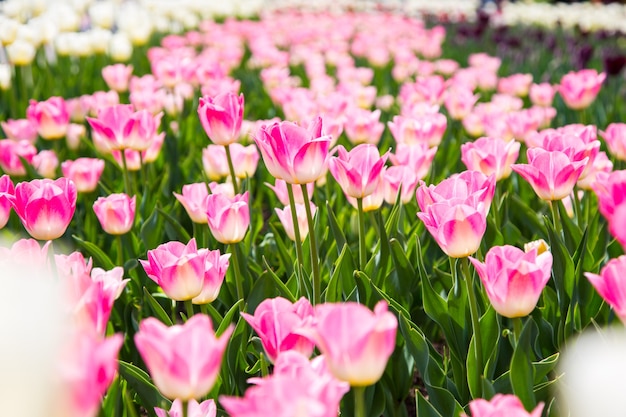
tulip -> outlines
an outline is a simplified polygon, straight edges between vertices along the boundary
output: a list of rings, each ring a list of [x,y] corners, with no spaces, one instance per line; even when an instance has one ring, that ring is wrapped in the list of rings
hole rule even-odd
[[[276,178],[274,186],[267,183],[265,183],[269,188],[273,190],[276,196],[281,203],[285,206],[290,205],[287,187],[288,186],[286,182]],[[295,204],[304,204],[303,194],[300,186],[295,184],[288,185],[292,188]],[[313,183],[307,183],[307,193],[310,198],[313,194],[315,184]]]
[[[389,158],[392,164],[397,166],[400,165],[406,166],[413,170],[418,180],[423,179],[427,174],[430,169],[433,160],[438,148],[436,147],[429,147],[425,144],[421,144],[409,145],[401,143],[397,145],[395,154],[389,154]]]
[[[486,230],[486,218],[495,190],[495,176],[488,177],[478,171],[466,171],[460,174],[453,175],[436,186],[432,185],[428,187],[423,183],[417,190],[416,197],[421,212],[417,214],[440,247],[449,256],[455,258],[462,258],[472,254],[477,251]]]
[[[284,228],[287,235],[292,241],[296,240],[291,211],[291,206],[287,205],[283,210],[275,208],[275,211],[280,221]],[[299,233],[301,241],[304,241],[309,232],[309,228],[304,204],[295,203],[296,215],[298,221]],[[312,216],[314,217],[317,210],[317,207],[312,203],[308,203],[310,204]]]
[[[506,178],[512,173],[511,165],[517,160],[521,143],[513,141],[507,142],[497,138],[482,137],[473,142],[468,142],[461,145],[461,158],[468,170],[472,170],[479,171],[488,176],[495,175],[496,181]]]
[[[598,208],[600,212],[608,221],[610,233],[624,246],[626,245],[626,171],[625,170],[615,171],[607,175],[599,176],[598,180],[592,184],[592,188],[598,198]]]
[[[102,76],[106,83],[109,88],[117,92],[124,92],[128,90],[129,83],[133,70],[133,65],[115,64],[113,65],[109,65],[102,68]]]
[[[200,98],[198,109],[198,113],[202,126],[209,137],[215,144],[224,146],[232,144],[238,140],[241,130],[241,126],[243,118],[244,102],[244,98],[243,94],[237,95],[229,92],[212,97],[204,97]]]
[[[314,182],[323,174],[328,156],[328,151],[331,140],[331,136],[322,136],[322,119],[318,117],[310,123],[308,130],[292,122],[277,122],[269,126],[263,126],[254,138],[256,143],[260,150],[267,169],[275,178],[283,180],[291,184],[305,184]]]
[[[379,141],[384,130],[384,124],[378,121],[382,112],[379,110],[371,111],[361,108],[352,108],[348,113],[344,123],[344,128],[346,135],[352,144],[356,145],[361,143],[378,144]]]
[[[86,193],[95,191],[105,166],[105,161],[97,158],[79,158],[73,161],[69,160],[65,161],[61,164],[61,170],[64,176],[73,181],[78,192]]]
[[[26,116],[31,122],[37,126],[37,131],[42,138],[48,140],[54,140],[63,138],[66,134],[69,123],[69,114],[65,100],[60,97],[51,97],[45,101],[39,102],[35,100],[31,100],[26,112]]]
[[[64,176],[56,180],[44,179],[38,179],[27,182],[20,182],[15,188],[15,196],[10,199],[14,209],[28,233],[34,238],[40,240],[51,240],[61,237],[65,232],[74,214],[76,206],[77,192],[74,183]]]
[[[192,299],[192,304],[207,304],[213,302],[218,296],[227,271],[229,266],[229,259],[232,254],[225,254],[221,255],[219,250],[207,251],[203,285],[200,293]],[[199,252],[204,250],[200,249]]]
[[[118,364],[117,357],[124,340],[122,334],[116,334],[106,338],[97,337],[88,333],[77,333],[71,340],[67,349],[61,358],[59,372],[61,382],[65,389],[60,402],[62,410],[57,414],[69,417],[95,417],[98,413],[103,397],[116,375]]]
[[[313,308],[308,300],[302,296],[295,304],[281,297],[266,299],[258,305],[253,315],[241,313],[242,317],[246,320],[259,336],[265,352],[269,360],[274,364],[282,352],[294,350],[309,358],[313,352],[314,344],[308,337],[299,334],[294,331],[304,324],[307,319],[313,317]]]
[[[599,275],[597,274],[586,272],[585,275],[600,295],[614,310],[616,314],[625,325],[626,323],[626,292],[624,282],[625,277],[623,273],[626,263],[626,256],[622,255],[617,258],[611,259],[602,269]],[[626,225],[622,222],[622,226]]]
[[[59,164],[58,158],[56,154],[53,150],[41,150],[38,154],[34,156],[32,160],[32,164],[38,174],[45,178],[53,179],[57,177],[56,171]]]
[[[104,231],[109,234],[116,235],[122,235],[130,231],[134,223],[135,216],[136,196],[130,197],[125,194],[122,193],[118,194],[112,194],[106,197],[100,197],[93,203],[93,209]]]
[[[543,134],[545,130],[540,133],[543,137],[542,148],[548,151],[560,151],[566,154],[572,162],[587,160],[583,170],[580,175],[579,179],[584,179],[587,175],[592,166],[599,151],[601,145],[600,141],[596,139],[596,126],[566,125],[552,132],[547,128],[548,133]]]
[[[552,256],[549,251],[539,252],[538,248],[533,248],[526,252],[513,246],[506,245],[491,248],[488,252],[483,263],[471,257],[469,258],[476,269],[486,291],[489,299],[495,310],[503,316],[511,318],[523,317],[531,313],[535,307],[542,291],[551,276]]]
[[[11,203],[10,196],[14,196],[14,185],[9,175],[2,175],[0,178],[0,229],[4,227],[7,223],[9,219],[10,215],[11,207]]]
[[[525,179],[533,188],[535,192],[541,199],[549,201],[560,200],[571,194],[575,185],[586,166],[588,158],[576,162],[572,162],[565,153],[558,151],[549,151],[539,148],[532,148],[527,151],[528,164],[515,164],[511,166],[513,170]]]
[[[402,143],[408,145],[425,144],[431,147],[439,146],[447,126],[447,121],[444,115],[440,113],[428,113],[410,117],[394,116],[393,121],[388,123],[389,128],[394,138],[398,144]]]
[[[471,401],[469,405],[472,417],[494,417],[499,416],[522,417],[541,417],[544,406],[541,402],[532,412],[528,413],[519,398],[511,394],[496,394],[490,401],[480,398]],[[464,412],[460,417],[469,417]]]
[[[418,181],[417,177],[414,170],[407,166],[394,166],[386,169],[383,179],[383,186],[384,198],[387,203],[392,205],[395,204],[399,192],[400,194],[400,201],[404,204],[408,204],[414,194]]]
[[[28,119],[8,119],[8,120],[0,122],[0,124],[7,138],[15,141],[26,140],[29,142],[34,144],[37,139],[37,125],[32,122]]]
[[[123,291],[130,279],[123,279],[124,271],[124,267],[115,267],[111,270],[107,271],[97,267],[92,270],[90,275],[93,282],[102,282],[104,291],[111,293],[114,299],[118,299],[121,295]]]
[[[611,154],[619,160],[626,161],[626,123],[612,123],[607,126],[606,131],[600,131],[600,133],[604,139]]]
[[[530,86],[529,95],[531,101],[534,105],[544,107],[551,107],[555,94],[557,90],[554,86],[548,83],[541,83],[539,84],[533,84]]]
[[[86,117],[93,130],[100,138],[103,144],[110,150],[117,150],[132,149],[138,151],[143,151],[149,148],[156,135],[156,131],[160,123],[161,113],[154,116],[146,110],[134,111],[131,105],[119,104],[99,109],[97,118]]]
[[[450,88],[446,93],[444,99],[444,104],[451,118],[455,120],[462,120],[471,112],[480,96],[473,94],[473,90],[467,87],[460,86]]]
[[[196,242],[193,237],[187,245],[176,241],[171,241],[160,245],[156,248],[147,252],[148,259],[139,261],[150,279],[156,282],[167,296],[176,301],[183,301],[192,299],[200,294],[203,288],[208,250],[197,250]]]
[[[37,153],[37,149],[27,140],[14,141],[9,139],[0,140],[0,168],[7,174],[15,176],[26,176],[26,170],[22,162],[21,157],[30,164]]]
[[[274,368],[274,374],[264,378],[256,378],[249,380],[253,385],[247,389],[243,398],[220,396],[220,402],[231,417],[266,417],[268,410],[272,410],[272,415],[276,417],[291,417],[301,415],[321,417],[336,417],[339,413],[339,405],[343,395],[350,389],[347,383],[339,381],[330,374],[327,368],[327,361],[322,355],[310,362],[306,356],[292,350],[280,355]]]
[[[511,95],[513,96],[524,97],[528,95],[533,79],[532,74],[519,74],[519,73],[498,79],[498,93]]]
[[[86,279],[82,288],[82,292],[76,291],[75,294],[74,304],[70,304],[75,328],[84,333],[90,333],[101,336],[105,335],[112,308],[118,292],[118,288],[110,285],[106,285],[104,280],[97,281]]]
[[[558,87],[558,90],[566,105],[570,108],[576,110],[581,110],[590,106],[596,97],[606,76],[605,72],[598,74],[595,69],[584,69],[577,72],[570,72],[563,76]]]
[[[236,178],[244,179],[255,175],[259,158],[259,156],[256,145],[245,146],[237,142],[229,145]],[[210,180],[219,180],[229,175],[227,155],[224,146],[218,145],[209,145],[203,150],[202,157],[203,165],[205,172]]]
[[[205,183],[195,183],[193,184],[187,184],[182,186],[182,194],[173,193],[176,198],[184,207],[192,222],[199,224],[207,224],[206,205],[206,199],[209,194]]]
[[[185,324],[168,327],[155,318],[150,317],[142,321],[139,326],[139,330],[135,335],[135,343],[140,354],[146,364],[156,386],[162,394],[168,398],[186,401],[203,397],[211,390],[219,374],[222,358],[233,330],[232,325],[226,329],[219,338],[215,335],[210,317],[199,314],[190,318]]]
[[[187,417],[217,417],[217,409],[214,400],[210,399],[199,403],[193,399],[187,403],[188,411]],[[169,411],[156,407],[154,408],[157,417],[183,417],[183,404],[179,399],[173,400],[173,402]]]
[[[332,157],[329,162],[329,168],[333,176],[348,196],[355,198],[363,198],[373,193],[382,180],[384,173],[384,166],[387,158],[387,154],[381,157],[376,146],[369,144],[358,145],[349,152],[341,145],[337,147],[338,157]]]
[[[215,239],[222,243],[227,244],[237,243],[243,239],[246,233],[250,223],[250,212],[248,204],[248,193],[247,191],[242,195],[236,195],[233,199],[221,194],[212,194],[207,197],[206,213],[209,227]]]
[[[375,307],[373,312],[363,305],[353,302],[321,304],[315,307],[315,319],[309,327],[303,328],[298,332],[311,338],[325,357],[331,373],[339,380],[347,382],[354,387],[365,387],[376,383],[382,376],[389,358],[394,350],[398,323],[396,317],[389,311],[386,301],[379,301]]]

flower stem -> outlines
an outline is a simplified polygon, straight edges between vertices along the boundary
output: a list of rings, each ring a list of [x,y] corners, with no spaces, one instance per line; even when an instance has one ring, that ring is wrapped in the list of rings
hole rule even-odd
[[[477,378],[478,382],[477,386],[480,387],[480,373],[482,373],[483,368],[482,345],[482,341],[479,320],[479,315],[477,302],[473,284],[472,283],[472,275],[469,266],[470,260],[466,257],[461,260],[461,264],[462,270],[466,284],[470,306],[470,312],[472,323],[474,338],[474,348],[476,363],[476,367],[479,371],[479,375],[468,375],[468,378]]]
[[[354,417],[366,417],[365,408],[365,387],[356,387],[352,387],[354,396],[355,408],[355,412]]]
[[[234,275],[236,287],[237,296],[237,300],[240,300],[244,298],[244,294],[242,280],[240,269],[239,260],[236,244],[231,244],[231,251],[233,258]],[[244,306],[242,302],[239,309],[241,313],[243,310]]]
[[[127,162],[124,149],[123,149],[119,152],[121,152],[122,163],[123,167],[123,174],[126,194],[130,196],[132,194],[132,190],[129,173],[127,166]]]
[[[238,189],[237,178],[235,174],[234,166],[232,160],[230,149],[230,145],[225,145],[225,150],[229,169],[233,185],[233,189],[235,194],[239,194]]]
[[[188,321],[194,314],[193,305],[192,300],[185,300],[184,303],[186,309],[187,319]]]
[[[321,281],[319,267],[319,263],[313,218],[310,205],[310,201],[306,184],[301,184],[302,191],[309,229],[309,233],[308,234],[310,242],[311,261],[313,273],[313,305],[319,304],[321,300]]]
[[[367,262],[366,258],[365,237],[365,227],[363,205],[363,198],[357,198],[358,217],[359,225],[359,270],[363,271]]]
[[[118,247],[117,259],[117,263],[119,267],[124,265],[123,254],[123,248],[122,235],[116,235],[116,239]]]
[[[557,206],[558,202],[559,201],[549,201],[550,206],[552,214],[554,228],[558,236],[561,236],[561,225],[559,211]]]
[[[182,417],[188,417],[188,401],[184,400],[186,401],[182,401],[182,406],[181,404],[182,412]]]
[[[520,336],[522,331],[523,325],[521,317],[516,317],[512,319],[513,323],[514,332],[515,340],[515,345],[519,344]]]
[[[291,212],[292,221],[294,230],[296,251],[298,263],[298,267],[296,273],[300,289],[300,295],[304,295],[305,288],[304,279],[303,269],[304,261],[301,237],[299,227],[295,205],[295,200],[292,185],[287,183],[287,189],[289,200]]]

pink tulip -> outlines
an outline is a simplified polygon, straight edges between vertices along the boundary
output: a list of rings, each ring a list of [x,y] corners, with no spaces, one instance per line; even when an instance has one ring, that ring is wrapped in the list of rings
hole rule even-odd
[[[381,207],[384,202],[385,194],[385,188],[384,181],[380,181],[372,193],[362,199],[363,212],[368,212],[377,210]],[[358,203],[357,199],[350,196],[346,194],[346,198],[352,207],[358,210]]]
[[[8,119],[8,120],[0,122],[0,125],[7,138],[15,141],[26,140],[33,144],[36,142],[38,133],[37,132],[37,127],[34,123],[27,119]]]
[[[95,191],[105,166],[105,161],[97,158],[79,158],[73,161],[69,160],[64,161],[61,165],[61,168],[63,175],[73,181],[78,192],[86,193]]]
[[[61,97],[51,97],[45,101],[38,102],[35,100],[31,100],[26,111],[26,115],[29,121],[37,126],[37,131],[42,138],[48,140],[54,140],[63,138],[66,134],[69,123],[69,114],[65,100]]]
[[[477,171],[466,171],[460,174],[453,175],[436,186],[432,185],[428,187],[422,182],[416,193],[417,202],[421,211],[417,214],[440,247],[449,257],[458,258],[469,256],[478,250],[483,236],[486,230],[486,218],[495,190],[495,176],[488,177]]]
[[[188,411],[187,417],[217,417],[217,409],[214,400],[211,399],[198,403],[194,398],[187,403]],[[173,402],[169,411],[156,407],[154,408],[157,417],[183,417],[182,403],[180,399],[173,400]]]
[[[513,141],[507,142],[497,138],[483,137],[472,142],[468,142],[461,145],[462,160],[468,170],[479,171],[488,176],[495,175],[496,181],[506,178],[512,173],[511,165],[517,160],[521,143]]]
[[[413,170],[418,180],[423,179],[429,172],[433,160],[438,148],[436,147],[429,147],[425,144],[421,144],[409,145],[401,143],[396,146],[396,152],[393,154],[389,154],[389,158],[392,164],[397,166],[401,165],[406,166]]]
[[[530,86],[529,95],[531,101],[534,105],[544,107],[551,107],[557,88],[549,83],[541,83],[539,84],[533,84]]]
[[[229,266],[229,259],[232,254],[220,254],[219,250],[206,251],[207,253],[204,272],[204,279],[201,292],[191,300],[193,304],[207,304],[213,302],[218,296]],[[204,249],[200,249],[199,252],[204,251]]]
[[[102,282],[104,291],[112,293],[114,299],[118,299],[121,295],[123,291],[130,279],[123,279],[124,271],[124,267],[115,267],[111,270],[107,271],[97,267],[92,270],[90,275],[93,282]]]
[[[116,235],[122,235],[129,232],[133,227],[135,216],[136,196],[131,197],[122,193],[117,194],[112,194],[106,197],[100,197],[93,203],[93,209],[104,231],[109,234]]]
[[[487,71],[497,72],[501,65],[501,58],[491,56],[485,53],[474,53],[469,55],[468,62],[471,67],[480,68]]]
[[[109,65],[102,68],[102,76],[109,88],[117,92],[124,92],[128,91],[129,83],[133,70],[133,65],[115,64],[113,65]]]
[[[212,97],[204,97],[200,98],[198,109],[198,114],[202,125],[208,136],[214,144],[225,146],[233,143],[237,141],[240,135],[244,108],[244,98],[243,94],[238,95],[230,92]]]
[[[515,417],[541,417],[544,406],[541,402],[532,412],[528,413],[519,398],[511,394],[496,394],[490,401],[480,398],[471,401],[469,405],[472,417],[496,417],[500,416]],[[468,417],[464,412],[460,417]]]
[[[116,375],[118,364],[117,357],[124,340],[122,334],[116,334],[106,338],[97,337],[88,333],[78,333],[72,337],[67,350],[63,353],[59,366],[60,379],[64,389],[63,394],[59,400],[61,410],[58,415],[70,417],[96,417],[103,397]]]
[[[267,183],[265,183],[269,188],[273,190],[281,204],[285,206],[289,205],[290,203],[288,195],[287,184],[285,181],[276,178],[274,186]],[[296,204],[304,204],[303,194],[300,186],[296,184],[290,184],[294,195],[294,199]],[[312,197],[314,191],[315,183],[307,183],[307,190],[309,198],[313,198]]]
[[[220,396],[220,402],[231,417],[266,417],[269,409],[274,417],[290,417],[302,415],[313,417],[336,417],[339,413],[339,406],[341,399],[349,389],[349,385],[336,379],[327,369],[327,362],[323,356],[319,356],[310,362],[306,356],[294,351],[288,351],[280,355],[275,365],[273,374],[264,378],[254,378],[249,380],[253,385],[247,389],[243,398]]]
[[[358,145],[349,152],[341,144],[337,148],[338,156],[330,158],[329,164],[329,168],[333,176],[347,195],[354,198],[363,198],[373,193],[383,178],[385,165],[387,154],[381,157],[376,146],[369,144]]]
[[[609,230],[623,246],[626,246],[626,171],[620,170],[601,177],[591,186],[598,198],[598,208],[601,214],[607,219],[609,226]]]
[[[118,105],[120,104],[119,96],[116,91],[108,90],[110,91],[98,91],[94,92],[90,97],[89,95],[88,103],[90,107],[89,110],[89,114],[94,117],[97,116],[100,109]]]
[[[587,167],[588,171],[584,178],[579,178],[577,185],[581,190],[593,190],[594,185],[613,171],[613,164],[605,152],[599,152],[595,158],[592,165]]]
[[[624,278],[626,278],[623,272],[626,265],[626,256],[624,255],[611,259],[602,269],[599,275],[597,274],[586,272],[585,275],[600,295],[613,309],[622,322],[626,324],[626,287],[624,284]]]
[[[309,358],[313,352],[314,344],[309,338],[293,332],[304,324],[306,319],[313,317],[313,308],[308,300],[302,296],[295,304],[281,297],[271,299],[266,299],[258,305],[253,315],[242,313],[242,317],[248,322],[258,335],[269,360],[274,364],[282,352],[294,350]]]
[[[234,198],[235,196],[234,188],[232,182],[218,183],[214,181],[209,184],[210,194],[221,194],[230,198]]]
[[[507,245],[492,247],[487,253],[484,264],[469,256],[482,282],[491,303],[496,311],[503,316],[511,318],[523,317],[531,313],[535,307],[543,289],[551,276],[552,254],[545,249],[540,252],[537,248],[533,248],[526,252],[513,246]]]
[[[202,160],[204,171],[209,180],[218,181],[229,176],[230,174],[224,146],[220,145],[209,145],[202,150]]]
[[[584,69],[577,72],[570,72],[562,77],[559,85],[558,90],[566,105],[570,108],[576,110],[580,110],[589,107],[596,97],[606,76],[605,72],[598,74],[595,69]]]
[[[192,222],[199,224],[207,224],[206,205],[206,199],[209,195],[206,183],[194,183],[192,184],[187,184],[182,186],[182,194],[173,193],[176,198],[184,207]]]
[[[402,143],[408,145],[425,144],[431,147],[438,146],[441,142],[447,126],[447,121],[444,115],[440,113],[428,113],[410,117],[394,116],[393,121],[388,123],[389,128],[393,136],[398,144]]]
[[[412,199],[419,179],[417,177],[414,170],[407,166],[398,166],[388,167],[385,172],[383,179],[384,198],[387,203],[392,205],[395,204],[399,192],[400,194],[400,201],[404,204],[408,204],[411,199]]]
[[[587,158],[577,162],[572,162],[565,153],[558,151],[549,151],[539,148],[532,148],[527,150],[527,154],[528,164],[515,164],[511,166],[513,170],[525,179],[533,188],[535,192],[541,199],[551,201],[563,199],[570,194],[584,169],[587,162]]]
[[[548,129],[548,133],[543,134],[544,131],[540,132],[543,136],[542,148],[548,151],[560,151],[566,154],[572,162],[587,160],[583,170],[580,175],[579,179],[584,179],[591,168],[600,149],[601,143],[596,139],[595,126],[579,127],[568,128],[569,125],[560,128],[552,132]]]
[[[176,241],[171,241],[160,245],[156,248],[147,252],[148,260],[139,260],[149,278],[156,282],[168,297],[177,301],[183,301],[192,299],[200,294],[203,288],[208,251],[204,249],[197,250],[195,238],[191,238],[187,245]]]
[[[600,131],[601,136],[603,137],[611,154],[612,155],[619,160],[626,161],[626,123],[612,123],[607,126],[606,131]]]
[[[451,118],[455,120],[463,120],[472,110],[479,97],[479,96],[473,94],[473,89],[459,86],[448,89],[444,97],[444,104]]]
[[[275,207],[275,211],[287,235],[292,241],[296,240],[291,211],[291,206],[287,205],[282,210]],[[309,232],[308,222],[306,215],[306,207],[302,204],[296,203],[295,205],[300,237],[301,241],[304,241]],[[314,217],[317,211],[317,207],[313,203],[309,203],[310,205],[312,217]]]
[[[103,280],[96,281],[87,277],[81,277],[85,280],[79,288],[83,292],[75,291],[73,295],[75,296],[74,303],[68,303],[70,307],[75,328],[84,333],[92,333],[96,335],[104,336],[106,332],[108,323],[115,299],[118,293],[118,287],[109,285]],[[122,275],[123,270],[116,273]]]
[[[156,135],[156,131],[160,123],[162,112],[155,116],[150,113],[146,110],[134,111],[131,105],[121,104],[102,108],[98,112],[98,118],[86,117],[93,130],[109,150],[117,150],[132,149],[138,151],[143,151],[149,148]]]
[[[498,92],[502,94],[506,94],[514,96],[523,97],[527,96],[529,92],[533,79],[532,74],[514,74],[507,77],[500,78],[498,82]]]
[[[246,233],[250,223],[250,212],[248,204],[248,190],[242,195],[236,195],[233,199],[221,194],[212,194],[207,197],[207,218],[209,227],[216,240],[222,243],[227,244],[237,243],[243,239]]]
[[[231,156],[236,177],[243,179],[254,176],[258,164],[259,156],[256,145],[245,146],[236,142],[229,145]],[[208,145],[203,151],[202,159],[205,172],[210,180],[219,180],[230,175],[226,153],[225,147],[220,145]]]
[[[30,164],[37,153],[36,147],[26,140],[21,140],[17,142],[9,139],[0,140],[0,168],[7,174],[15,176],[26,176],[26,170],[20,157]]]
[[[76,206],[77,192],[74,183],[64,176],[56,180],[40,179],[18,183],[15,189],[15,196],[10,199],[14,209],[28,233],[37,240],[51,240],[61,237],[65,232],[74,214]]]
[[[49,262],[48,249],[51,243],[50,241],[46,242],[42,247],[35,239],[19,239],[9,248],[0,246],[0,264],[6,264],[6,262],[10,262],[15,265],[20,267],[20,272],[23,272],[24,274],[33,273],[41,274],[42,271],[49,271]]]
[[[381,113],[381,110],[370,111],[366,109],[356,107],[350,109],[347,114],[344,124],[344,131],[351,143],[356,145],[361,143],[378,144],[379,141],[384,130],[384,124],[379,121]]]
[[[291,122],[278,122],[268,126],[263,126],[258,132],[254,139],[260,150],[267,169],[275,178],[283,180],[291,184],[304,184],[315,182],[322,174],[326,165],[331,140],[330,136],[322,136],[322,119],[318,117],[310,123],[308,129]]]
[[[0,178],[0,229],[4,227],[7,223],[9,219],[11,210],[11,205],[10,196],[13,196],[15,191],[14,189],[14,185],[9,175],[2,175]]]
[[[56,154],[53,150],[41,150],[38,154],[34,156],[32,160],[32,164],[38,174],[45,178],[53,179],[57,177],[57,173],[56,173],[59,163],[58,158]]]
[[[140,323],[139,330],[135,335],[135,343],[140,354],[146,364],[156,386],[162,394],[168,398],[186,401],[203,397],[211,390],[219,374],[222,358],[233,330],[232,326],[226,329],[220,337],[216,337],[210,318],[205,315],[199,314],[193,316],[184,325],[176,325],[169,327],[152,317],[147,318]]]
[[[382,377],[388,360],[395,348],[397,327],[398,323],[396,317],[389,311],[386,301],[379,301],[375,307],[373,312],[363,305],[353,302],[321,304],[315,307],[315,318],[310,327],[300,328],[299,333],[310,337],[325,357],[331,373],[339,380],[347,382],[352,386],[364,387],[374,384]]]

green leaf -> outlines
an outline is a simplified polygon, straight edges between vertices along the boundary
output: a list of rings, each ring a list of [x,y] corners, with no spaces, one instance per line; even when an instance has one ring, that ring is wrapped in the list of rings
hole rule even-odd
[[[348,245],[344,245],[336,262],[336,265],[330,276],[330,280],[326,289],[324,298],[326,302],[339,302],[344,300],[344,294],[349,294],[353,287],[352,275],[355,269],[354,259]]]
[[[263,257],[263,261],[265,265],[266,270],[269,275],[273,280],[277,288],[283,297],[288,298],[293,304],[296,300],[296,298],[289,289],[276,274],[272,270],[267,261],[265,257]]]
[[[187,242],[192,238],[189,234],[181,224],[172,216],[158,206],[154,208],[172,227],[178,236],[178,240],[182,242]]]
[[[155,209],[145,221],[142,225],[140,229],[140,235],[143,242],[146,251],[156,248],[160,244],[162,243],[163,229],[163,217],[159,216],[159,212]]]
[[[238,311],[239,307],[245,300],[238,300],[229,310],[225,315],[219,326],[216,331],[216,336],[220,336],[228,327],[233,321],[233,317]]]
[[[536,405],[536,401],[534,393],[534,368],[532,362],[532,345],[534,336],[537,330],[535,322],[531,318],[527,319],[516,346],[511,360],[510,371],[510,381],[514,394],[518,396],[527,410],[533,409]]]
[[[104,270],[109,270],[113,269],[116,265],[111,260],[106,253],[102,251],[99,247],[90,242],[82,240],[82,239],[75,235],[72,235],[72,237],[77,243],[81,247],[95,260],[96,264],[101,266]]]
[[[171,406],[171,401],[165,398],[151,381],[149,376],[145,371],[130,363],[119,360],[118,362],[119,366],[118,370],[120,375],[126,380],[128,384],[137,394],[141,400],[141,402],[145,409],[152,410],[156,407],[164,408],[169,410]]]
[[[151,309],[154,314],[160,321],[169,326],[172,326],[173,324],[170,317],[165,311],[161,305],[149,292],[146,287],[143,287],[144,298],[148,303]]]
[[[557,352],[552,355],[537,362],[533,362],[535,377],[534,381],[535,385],[539,384],[557,365],[560,354],[561,353]]]
[[[331,208],[329,201],[326,201],[326,205],[328,214],[329,221],[329,225],[334,238],[337,244],[337,250],[339,255],[341,255],[341,252],[347,241],[344,233],[343,232],[343,228],[340,226],[338,221]]]
[[[419,390],[416,390],[417,416],[422,417],[443,417],[424,397]]]

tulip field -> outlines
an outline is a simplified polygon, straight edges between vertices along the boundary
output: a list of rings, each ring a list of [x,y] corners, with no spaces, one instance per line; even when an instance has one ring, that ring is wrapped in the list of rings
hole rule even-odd
[[[257,417],[368,417],[623,416],[622,396],[626,313],[626,35],[615,28],[507,23],[497,12],[461,14],[433,10],[403,11],[394,3],[309,11],[295,7],[203,12],[203,2],[181,2],[180,10],[159,14],[157,2],[91,2],[23,3],[7,1],[0,18],[0,266],[5,298],[0,353],[1,395],[9,415],[32,417]],[[595,337],[583,351],[575,347],[580,335]]]

